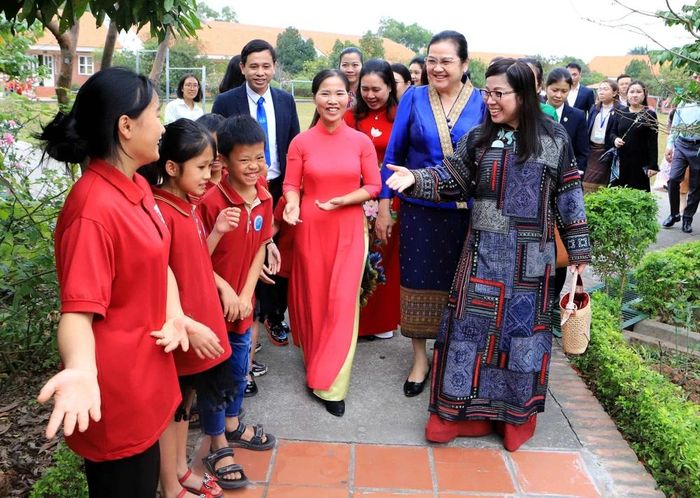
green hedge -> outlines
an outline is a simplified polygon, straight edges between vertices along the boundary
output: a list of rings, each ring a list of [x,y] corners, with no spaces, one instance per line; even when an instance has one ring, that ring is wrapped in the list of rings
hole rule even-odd
[[[647,466],[663,491],[669,496],[700,497],[700,414],[698,406],[686,400],[680,387],[673,384],[660,374],[647,367],[639,356],[626,342],[622,336],[619,323],[619,311],[613,301],[603,293],[594,293],[593,298],[593,311],[591,340],[587,353],[571,360],[585,375],[594,386],[598,398],[632,446],[638,456]]]
[[[647,254],[643,259],[635,273],[636,287],[641,299],[637,307],[652,316],[658,317],[661,321],[671,324],[678,323],[683,324],[687,323],[692,315],[688,310],[700,308],[700,241],[694,241],[673,246],[667,249]]]
[[[83,468],[83,459],[74,453],[62,442],[54,454],[54,461],[55,465],[47,469],[39,480],[35,482],[30,493],[30,498],[88,498],[87,480]]]

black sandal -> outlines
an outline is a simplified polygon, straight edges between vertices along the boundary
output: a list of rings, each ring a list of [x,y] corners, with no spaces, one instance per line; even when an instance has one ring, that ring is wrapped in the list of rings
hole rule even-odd
[[[253,425],[254,434],[250,441],[245,441],[242,437],[247,427],[245,424],[239,421],[239,424],[236,430],[232,431],[226,431],[225,436],[228,442],[234,447],[238,447],[258,451],[263,451],[268,450],[274,447],[276,442],[275,437],[270,434],[265,434],[261,425]],[[267,440],[263,442],[263,437],[266,436]]]
[[[215,464],[223,458],[234,456],[234,452],[231,448],[227,447],[215,451],[202,460],[205,466],[210,473],[216,477],[218,485],[222,488],[227,490],[232,489],[238,489],[247,486],[249,482],[240,464],[230,464],[217,469]],[[226,476],[237,472],[241,474],[238,479],[227,479]]]

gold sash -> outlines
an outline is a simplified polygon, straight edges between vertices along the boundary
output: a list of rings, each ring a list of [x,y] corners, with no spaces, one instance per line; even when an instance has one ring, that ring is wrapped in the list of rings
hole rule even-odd
[[[467,103],[473,91],[473,87],[470,81],[467,81],[461,90],[454,105],[450,111],[449,115],[445,116],[439,95],[433,86],[429,86],[429,100],[434,119],[436,123],[438,131],[443,157],[451,156],[454,153],[448,120],[454,126]]]

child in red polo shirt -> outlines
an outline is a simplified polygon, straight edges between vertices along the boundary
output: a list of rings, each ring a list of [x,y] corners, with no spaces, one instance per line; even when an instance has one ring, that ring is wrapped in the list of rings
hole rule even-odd
[[[167,125],[160,146],[160,157],[158,161],[140,170],[153,186],[155,200],[171,233],[170,257],[169,264],[177,280],[183,312],[212,328],[212,333],[189,336],[191,351],[175,353],[175,360],[180,382],[183,400],[173,420],[160,439],[161,459],[161,482],[164,498],[191,497],[186,492],[215,497],[223,496],[223,489],[235,489],[247,485],[243,472],[220,470],[225,466],[235,463],[231,459],[212,469],[219,483],[206,474],[194,473],[187,467],[187,440],[190,409],[195,390],[202,406],[221,413],[220,439],[225,443],[223,419],[225,403],[233,396],[235,391],[226,360],[231,355],[223,315],[218,298],[205,230],[200,218],[189,198],[191,194],[202,195],[211,176],[211,165],[216,156],[216,142],[206,128],[188,119],[179,119]],[[228,208],[219,213],[213,233],[229,231],[237,226],[240,209]],[[208,450],[210,444],[208,440],[203,442]]]
[[[41,403],[54,397],[55,403],[45,434],[52,438],[62,423],[69,448],[85,458],[85,468],[90,496],[103,498],[122,497],[154,498],[158,483],[159,437],[169,423],[181,399],[173,356],[167,353],[179,347],[188,348],[187,334],[209,329],[183,314],[179,301],[177,283],[168,266],[170,233],[154,201],[149,185],[136,171],[140,166],[158,160],[158,144],[163,131],[156,92],[148,78],[123,68],[108,68],[95,74],[80,88],[70,113],[60,113],[41,131],[46,153],[56,160],[77,163],[90,159],[86,170],[73,187],[58,218],[55,234],[55,252],[62,312],[57,335],[63,369],[46,383],[38,396]]]
[[[237,228],[221,236],[212,254],[213,269],[219,277],[217,283],[227,325],[232,352],[229,363],[238,391],[235,398],[226,407],[226,438],[231,446],[265,451],[274,447],[275,439],[272,435],[265,434],[260,426],[242,424],[239,420],[248,371],[254,303],[254,289],[262,268],[265,256],[265,244],[272,239],[272,201],[270,193],[258,182],[260,172],[265,166],[264,133],[256,121],[247,114],[229,117],[218,131],[218,148],[228,174],[218,185],[207,192],[198,207],[207,230],[211,232],[219,212],[230,207],[239,207],[241,211],[240,223]],[[212,441],[212,451],[219,450]],[[202,415],[202,425],[206,423]]]

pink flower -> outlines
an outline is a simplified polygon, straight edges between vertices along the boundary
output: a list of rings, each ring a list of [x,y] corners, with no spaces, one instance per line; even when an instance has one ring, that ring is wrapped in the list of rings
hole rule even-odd
[[[16,122],[17,121],[11,120],[10,119],[7,123],[10,129],[16,128],[18,126]]]
[[[15,141],[15,136],[10,133],[5,133],[2,138],[2,140],[7,146],[12,145]]]

